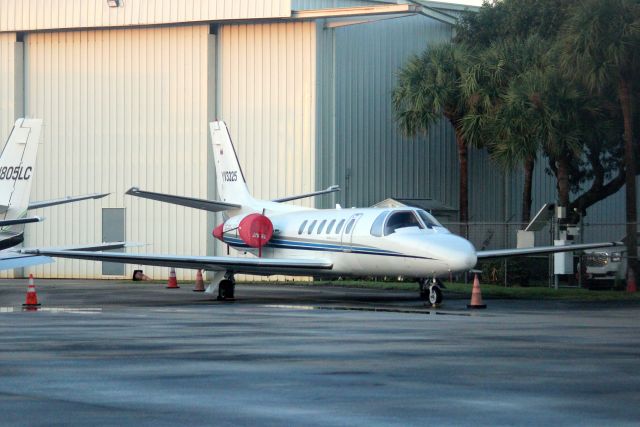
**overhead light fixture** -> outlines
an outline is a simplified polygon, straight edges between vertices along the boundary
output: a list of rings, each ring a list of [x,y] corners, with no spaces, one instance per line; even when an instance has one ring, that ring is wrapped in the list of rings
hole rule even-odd
[[[107,3],[109,7],[119,7],[121,2],[120,0],[107,0]]]

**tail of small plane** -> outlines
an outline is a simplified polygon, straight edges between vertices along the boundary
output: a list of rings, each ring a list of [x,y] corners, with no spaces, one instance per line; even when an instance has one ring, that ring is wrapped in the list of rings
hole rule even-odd
[[[254,205],[255,202],[249,191],[227,127],[224,121],[215,121],[210,123],[210,129],[212,138],[213,150],[216,172],[217,189],[221,201],[246,206]]]
[[[42,119],[29,119],[21,118],[16,121],[7,141],[0,155],[0,220],[13,220],[21,218],[25,215],[29,206],[29,201],[34,168],[36,160],[42,125]],[[21,234],[24,228],[24,223],[1,228],[3,233]]]
[[[240,213],[257,212],[287,212],[308,209],[303,207],[287,204],[283,202],[325,193],[326,191],[317,192],[274,200],[262,200],[254,198],[250,193],[243,173],[233,144],[231,140],[230,133],[224,121],[214,121],[209,124],[210,128],[216,172],[217,190],[222,202],[239,205],[241,208],[231,213],[235,215]]]

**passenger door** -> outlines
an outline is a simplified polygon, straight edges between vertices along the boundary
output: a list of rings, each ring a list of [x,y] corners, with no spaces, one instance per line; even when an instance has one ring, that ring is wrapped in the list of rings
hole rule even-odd
[[[346,222],[341,235],[341,243],[343,252],[352,252],[353,237],[353,233],[356,225],[359,220],[363,214],[359,213],[351,216]]]

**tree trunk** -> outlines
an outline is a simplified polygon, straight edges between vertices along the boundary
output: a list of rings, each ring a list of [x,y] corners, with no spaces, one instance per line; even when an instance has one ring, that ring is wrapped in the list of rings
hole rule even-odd
[[[535,156],[529,156],[524,163],[524,183],[522,203],[522,222],[525,224],[529,224],[531,217],[532,195],[532,187],[533,173],[535,165]]]
[[[626,203],[626,213],[627,231],[626,242],[628,261],[628,276],[635,279],[637,270],[637,228],[636,224],[637,220],[636,204],[635,165],[633,137],[633,115],[631,106],[630,85],[626,79],[621,78],[618,87],[618,93],[624,121],[625,171]]]
[[[466,225],[468,221],[468,149],[462,136],[459,131],[456,131],[456,140],[458,152],[460,172],[459,177],[460,181],[459,186],[459,216],[461,224],[461,234],[467,237],[467,232]]]
[[[569,167],[569,161],[567,157],[563,153],[556,161],[556,175],[557,179],[558,201],[558,205],[566,208],[569,206],[570,194]]]

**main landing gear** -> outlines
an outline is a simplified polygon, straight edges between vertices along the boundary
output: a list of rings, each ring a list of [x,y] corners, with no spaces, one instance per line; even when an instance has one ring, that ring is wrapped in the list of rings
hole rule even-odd
[[[218,293],[217,300],[221,301],[234,299],[235,291],[235,280],[233,275],[229,275],[220,281],[218,288]]]
[[[439,279],[435,278],[430,279],[421,279],[419,282],[420,298],[427,301],[432,305],[437,305],[441,304],[443,300],[442,283]]]

